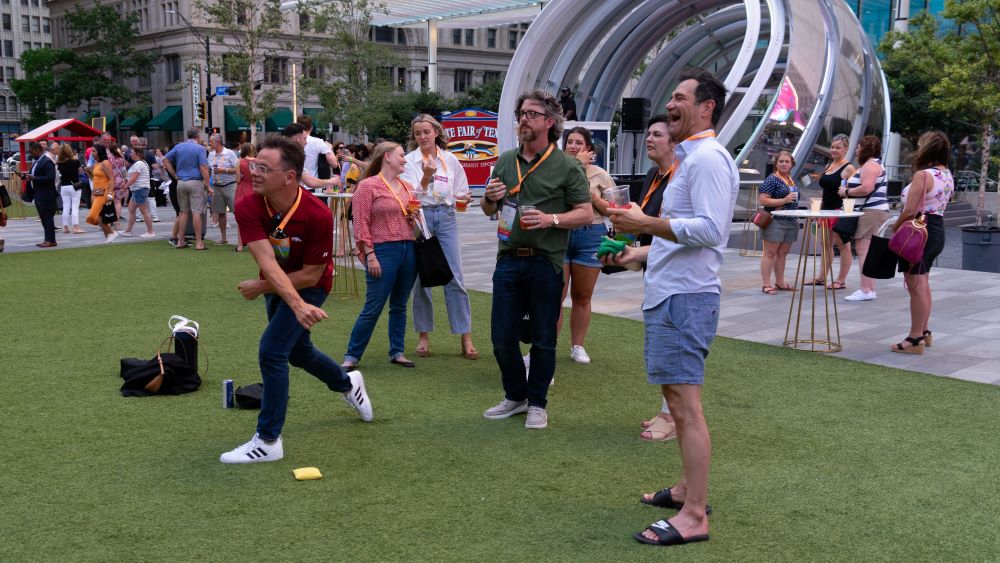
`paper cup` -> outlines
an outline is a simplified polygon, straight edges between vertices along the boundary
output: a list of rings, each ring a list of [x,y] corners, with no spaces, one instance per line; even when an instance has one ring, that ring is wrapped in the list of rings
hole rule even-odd
[[[844,198],[843,201],[843,212],[850,213],[854,211],[855,199],[851,198]]]
[[[815,197],[810,199],[810,210],[813,212],[820,212],[822,203],[822,198]]]

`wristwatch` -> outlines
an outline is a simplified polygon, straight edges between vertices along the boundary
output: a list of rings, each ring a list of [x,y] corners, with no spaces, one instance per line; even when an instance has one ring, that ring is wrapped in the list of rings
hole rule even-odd
[[[560,223],[558,218],[556,214],[552,214],[553,221],[553,225],[557,227]]]

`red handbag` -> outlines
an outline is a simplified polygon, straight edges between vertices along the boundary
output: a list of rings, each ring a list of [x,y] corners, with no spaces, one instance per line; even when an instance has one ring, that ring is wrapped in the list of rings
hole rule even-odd
[[[752,223],[762,230],[768,226],[772,220],[772,214],[762,207],[755,210],[750,219]]]
[[[894,233],[889,242],[889,248],[901,258],[913,265],[919,264],[923,260],[924,252],[928,236],[925,220],[922,213],[911,220],[903,223]]]

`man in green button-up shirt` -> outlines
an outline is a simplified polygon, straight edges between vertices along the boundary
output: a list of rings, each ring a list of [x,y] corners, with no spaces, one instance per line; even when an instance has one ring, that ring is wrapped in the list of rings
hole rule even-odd
[[[501,372],[505,399],[484,413],[485,418],[500,419],[527,412],[526,428],[540,429],[547,427],[546,396],[555,368],[556,326],[561,306],[563,256],[567,247],[570,230],[590,223],[593,214],[588,181],[581,163],[554,147],[562,132],[562,109],[552,95],[540,89],[520,95],[517,104],[519,148],[500,155],[481,203],[484,213],[491,215],[499,211],[501,215],[497,264],[493,279],[493,299],[491,333],[495,356]],[[518,327],[525,314],[529,315],[531,328],[530,373],[527,379],[519,345]],[[517,207],[530,204],[536,208],[522,213]]]

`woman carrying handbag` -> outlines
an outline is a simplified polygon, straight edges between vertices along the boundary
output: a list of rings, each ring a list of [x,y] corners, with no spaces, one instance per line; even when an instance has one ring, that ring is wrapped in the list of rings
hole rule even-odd
[[[954,189],[954,180],[947,166],[951,150],[948,139],[940,130],[923,134],[920,138],[912,165],[914,171],[912,181],[902,192],[903,209],[893,228],[896,233],[908,221],[915,221],[921,213],[925,224],[926,236],[922,260],[914,264],[900,258],[899,271],[903,273],[905,285],[910,295],[910,309],[911,323],[909,333],[903,341],[893,345],[890,350],[900,353],[923,354],[925,347],[932,346],[932,333],[928,328],[932,302],[928,273],[934,261],[944,248],[945,238],[943,215]]]

